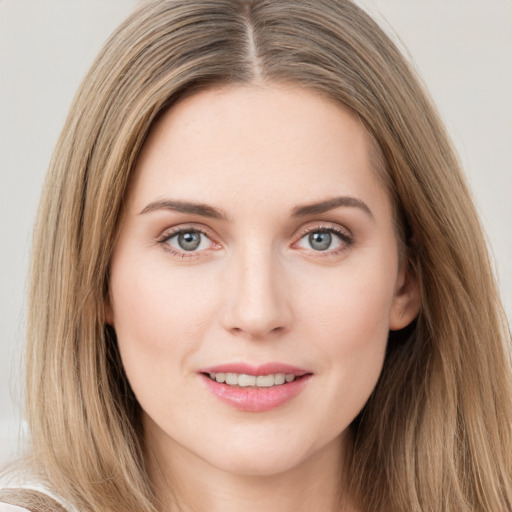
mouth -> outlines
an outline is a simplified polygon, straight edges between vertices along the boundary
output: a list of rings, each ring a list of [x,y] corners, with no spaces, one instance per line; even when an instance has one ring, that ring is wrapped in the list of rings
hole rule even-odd
[[[280,373],[261,375],[251,375],[243,373],[225,372],[213,372],[209,373],[204,373],[205,376],[218,383],[233,387],[248,388],[269,388],[288,384],[302,378],[308,374],[300,375],[296,375],[292,373]]]
[[[239,410],[249,412],[264,412],[281,406],[298,396],[308,385],[314,373],[288,365],[279,363],[270,363],[258,366],[253,366],[242,363],[238,364],[227,364],[203,369],[199,372],[208,390],[224,403]]]

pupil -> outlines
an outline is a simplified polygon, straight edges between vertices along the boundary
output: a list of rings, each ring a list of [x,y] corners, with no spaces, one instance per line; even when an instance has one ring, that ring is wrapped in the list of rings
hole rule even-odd
[[[181,249],[188,251],[192,251],[196,249],[200,244],[201,239],[200,238],[200,234],[196,232],[186,232],[178,234],[178,243]]]
[[[332,239],[332,235],[328,232],[314,232],[309,235],[309,241],[312,248],[319,251],[323,251],[329,248],[331,244]]]

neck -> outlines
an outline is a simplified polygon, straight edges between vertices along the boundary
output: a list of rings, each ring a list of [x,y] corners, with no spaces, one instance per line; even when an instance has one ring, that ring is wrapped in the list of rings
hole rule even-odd
[[[246,512],[292,512],[309,512],[313,511],[332,512],[356,512],[343,489],[343,485],[347,442],[339,437],[296,466],[275,473],[259,475],[235,473],[215,467],[203,459],[190,452],[181,446],[173,444],[172,450],[158,448],[148,454],[148,470],[160,503],[159,511],[164,512],[233,512],[242,510]]]

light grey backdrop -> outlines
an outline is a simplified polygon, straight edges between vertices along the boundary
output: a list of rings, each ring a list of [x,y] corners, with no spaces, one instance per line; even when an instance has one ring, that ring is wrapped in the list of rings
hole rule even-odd
[[[105,39],[138,1],[130,0],[0,0],[0,465],[15,455],[20,422],[18,405],[20,382],[17,353],[23,339],[26,272],[30,250],[31,228],[46,167],[75,90]],[[395,39],[409,49],[409,55],[422,75],[448,126],[467,172],[489,239],[508,316],[512,316],[512,0],[360,0],[361,4],[380,20]]]

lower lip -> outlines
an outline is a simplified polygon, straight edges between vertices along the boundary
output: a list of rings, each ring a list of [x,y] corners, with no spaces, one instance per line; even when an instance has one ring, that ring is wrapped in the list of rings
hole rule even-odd
[[[222,383],[218,383],[205,375],[201,375],[208,389],[218,398],[223,402],[239,410],[249,412],[264,412],[278,407],[288,402],[301,393],[310,379],[311,375],[305,375],[289,383],[266,388],[244,387],[230,386]]]

